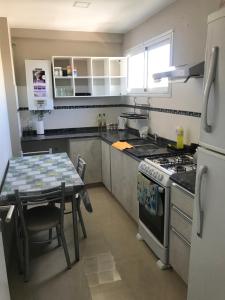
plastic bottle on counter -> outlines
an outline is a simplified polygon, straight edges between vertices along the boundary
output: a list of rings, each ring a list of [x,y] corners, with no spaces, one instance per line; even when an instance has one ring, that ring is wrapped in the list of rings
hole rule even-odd
[[[67,76],[71,76],[72,74],[72,69],[71,65],[68,65],[67,68]]]
[[[97,122],[98,130],[101,131],[102,127],[102,116],[100,112],[97,116]]]
[[[106,115],[104,112],[102,115],[102,125],[101,123],[102,127],[102,131],[106,131]]]
[[[182,127],[180,125],[176,130],[176,134],[177,138],[176,145],[177,149],[183,149],[184,147],[184,140],[183,142],[184,138],[184,131]]]

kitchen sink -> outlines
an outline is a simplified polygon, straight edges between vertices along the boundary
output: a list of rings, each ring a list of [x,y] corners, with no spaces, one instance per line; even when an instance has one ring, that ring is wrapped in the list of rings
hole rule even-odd
[[[130,144],[135,147],[139,147],[147,145],[154,145],[152,141],[148,139],[143,139],[139,138],[141,139],[135,139],[129,140],[129,144]]]

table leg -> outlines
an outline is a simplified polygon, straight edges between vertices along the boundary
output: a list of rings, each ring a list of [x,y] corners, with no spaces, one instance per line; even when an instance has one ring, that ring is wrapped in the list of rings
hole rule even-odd
[[[74,196],[72,199],[72,208],[73,224],[74,239],[75,251],[75,261],[79,261],[79,241],[78,230],[77,213],[77,202]]]

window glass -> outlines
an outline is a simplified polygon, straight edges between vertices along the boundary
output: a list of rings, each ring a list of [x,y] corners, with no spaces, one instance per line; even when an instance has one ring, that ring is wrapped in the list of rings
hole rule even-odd
[[[145,59],[145,55],[144,51],[137,54],[133,55],[131,55],[128,59],[128,88],[129,90],[136,89],[144,89],[144,79]]]
[[[171,65],[172,39],[172,32],[169,32],[140,45],[133,50],[131,50],[128,56],[128,93],[133,94],[157,94],[161,94],[169,96],[170,92],[170,84],[168,78],[164,78],[159,81],[155,81],[152,74],[165,71],[169,69]]]
[[[160,45],[157,47],[150,48],[148,51],[148,65],[147,84],[147,88],[151,90],[151,89],[164,88],[168,88],[168,78],[164,78],[159,81],[154,80],[152,74],[162,72],[166,70],[170,67],[170,48],[171,48],[169,43],[166,44],[162,45]]]

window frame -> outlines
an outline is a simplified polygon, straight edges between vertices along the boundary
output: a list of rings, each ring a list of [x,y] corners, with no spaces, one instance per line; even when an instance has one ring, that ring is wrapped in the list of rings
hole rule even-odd
[[[171,97],[172,93],[172,87],[171,82],[168,82],[168,88],[165,92],[165,88],[159,88],[161,87],[151,89],[147,87],[148,81],[148,50],[151,48],[155,48],[158,44],[162,44],[168,40],[169,40],[170,44],[170,66],[174,65],[173,64],[173,41],[174,31],[170,30],[166,32],[148,40],[143,43],[140,44],[135,47],[128,50],[126,54],[128,63],[127,64],[127,77],[128,81],[127,90],[127,95],[134,96],[147,96],[164,98],[165,97]],[[142,89],[138,88],[134,88],[129,90],[129,57],[137,54],[143,52],[144,52],[145,59],[144,66],[144,88]]]

